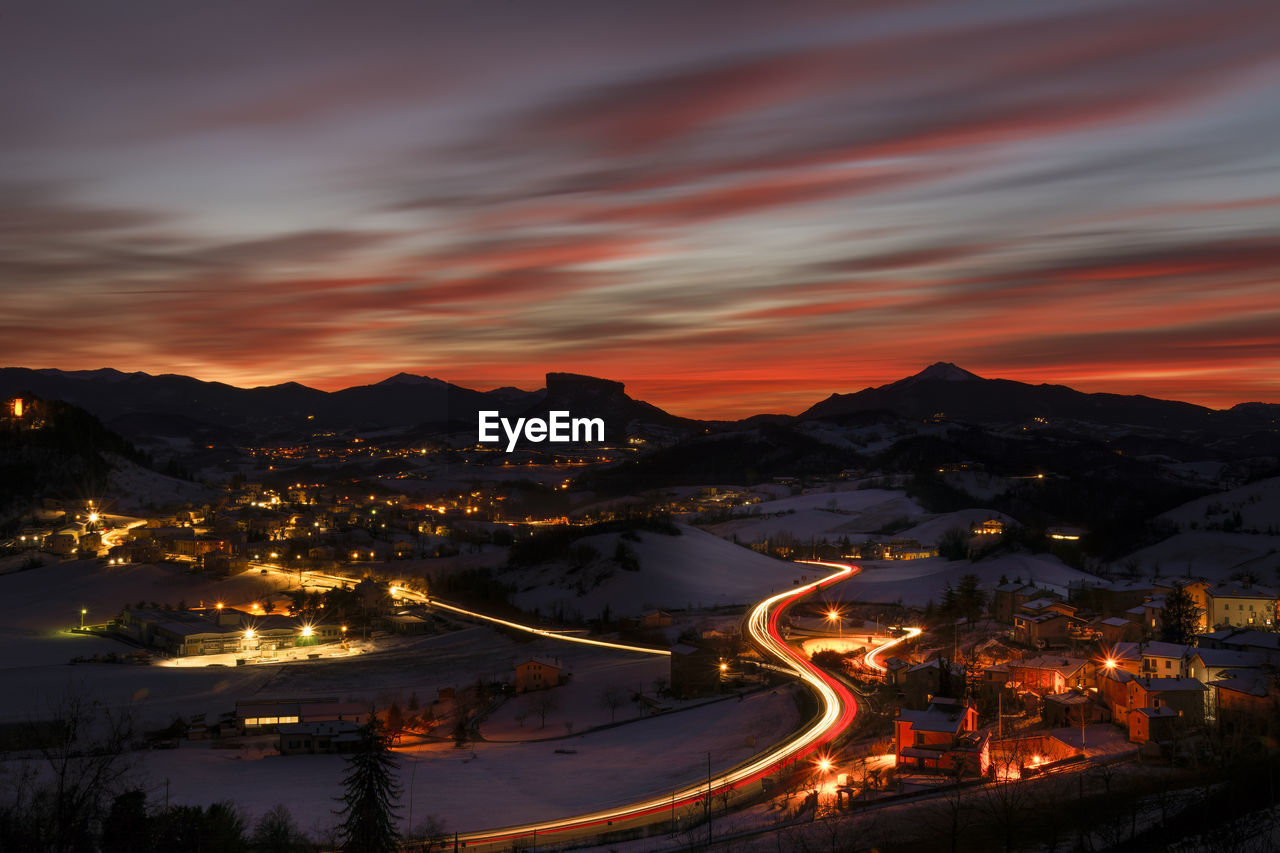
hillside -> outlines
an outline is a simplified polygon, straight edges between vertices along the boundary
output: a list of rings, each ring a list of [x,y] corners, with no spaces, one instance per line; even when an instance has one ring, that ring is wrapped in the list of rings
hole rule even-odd
[[[568,617],[595,618],[607,607],[614,616],[634,616],[651,609],[672,609],[753,603],[771,593],[790,586],[799,575],[812,575],[811,568],[764,556],[695,528],[678,525],[679,535],[673,536],[647,531],[637,533],[638,540],[620,538],[625,534],[611,533],[584,537],[575,544],[592,548],[599,555],[578,568],[561,561],[508,570],[500,575],[501,580],[517,587],[511,601],[524,609],[549,613],[559,608]],[[629,571],[612,560],[620,540],[633,555],[639,570]]]

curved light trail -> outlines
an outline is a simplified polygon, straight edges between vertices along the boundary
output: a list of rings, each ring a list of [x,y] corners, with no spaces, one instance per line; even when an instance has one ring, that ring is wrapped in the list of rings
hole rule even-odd
[[[884,652],[902,643],[915,638],[921,634],[923,629],[919,628],[907,628],[905,634],[889,642],[883,644],[868,652],[863,660],[867,665],[881,673],[887,672],[887,668],[879,662],[879,656]]]
[[[552,835],[562,838],[579,831],[597,832],[608,826],[674,813],[678,807],[704,802],[709,797],[753,783],[785,766],[808,757],[845,731],[856,716],[858,705],[853,692],[791,648],[779,634],[779,622],[787,608],[801,598],[821,588],[843,581],[859,570],[851,565],[818,561],[798,561],[835,570],[831,574],[761,601],[751,612],[746,627],[756,645],[779,662],[765,667],[794,676],[815,691],[823,709],[816,720],[775,747],[705,782],[689,785],[672,793],[625,805],[555,820],[456,834],[458,846],[471,850],[505,850],[512,840]],[[408,588],[394,587],[398,595],[465,616],[552,639],[645,654],[669,656],[671,651],[572,636],[501,619],[450,605]],[[922,629],[912,627],[902,636],[889,641],[868,652],[866,659],[869,665],[882,672],[886,669],[875,660],[882,652],[919,635]],[[305,572],[311,579],[337,584],[346,584],[351,579],[314,572]]]
[[[393,586],[393,592],[400,597],[413,600],[426,605],[450,611],[465,616],[536,635],[567,642],[658,656],[671,656],[669,650],[606,641],[574,636],[513,622],[451,605],[427,595],[405,587]],[[300,573],[311,579],[333,584],[337,586],[350,583],[349,578],[308,571]],[[267,568],[274,568],[278,571],[291,574],[286,570],[268,564]]]
[[[786,765],[811,755],[846,729],[857,713],[857,701],[850,690],[790,648],[779,634],[779,621],[786,608],[808,593],[843,580],[858,570],[850,565],[812,561],[812,564],[836,569],[832,574],[786,592],[767,598],[755,607],[748,620],[748,630],[755,642],[767,653],[780,661],[785,671],[800,679],[818,694],[823,709],[817,720],[774,748],[705,782],[687,786],[673,793],[622,806],[561,819],[456,835],[458,842],[473,850],[495,845],[495,849],[502,849],[515,839],[540,835],[565,834],[581,830],[597,831],[602,827],[662,814],[673,814],[678,807],[700,802],[727,789],[736,789],[756,781]]]
[[[567,642],[660,656],[671,656],[670,650],[625,644],[574,636],[528,626],[460,608],[409,590],[401,590],[408,597],[412,597],[432,607],[436,607],[474,618],[536,635]]]

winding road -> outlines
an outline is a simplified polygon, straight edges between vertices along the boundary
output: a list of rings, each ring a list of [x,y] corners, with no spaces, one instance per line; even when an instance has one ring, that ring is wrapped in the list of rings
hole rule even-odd
[[[804,596],[845,579],[859,570],[843,563],[812,563],[835,570],[830,575],[764,600],[755,607],[747,620],[747,629],[755,643],[786,670],[809,686],[819,697],[822,711],[816,720],[775,747],[709,780],[679,789],[672,794],[561,819],[457,835],[458,844],[469,850],[506,850],[515,839],[538,837],[560,839],[571,836],[638,827],[653,822],[667,822],[680,807],[699,803],[730,790],[740,790],[786,766],[813,756],[848,728],[859,709],[854,694],[786,644],[779,632],[779,623],[787,608]],[[904,638],[896,638],[884,647],[900,643]],[[560,639],[581,639],[554,635]]]
[[[847,730],[858,712],[858,698],[843,684],[826,673],[787,644],[778,629],[783,615],[791,605],[811,593],[849,578],[860,569],[852,565],[814,561],[801,561],[834,570],[826,576],[761,601],[750,613],[745,626],[754,643],[777,664],[771,668],[789,673],[812,689],[820,700],[821,713],[809,725],[767,751],[704,782],[689,785],[670,794],[560,819],[457,834],[456,841],[460,849],[487,851],[506,850],[517,839],[563,839],[637,827],[656,822],[668,822],[680,807],[703,803],[710,797],[740,790],[785,767],[813,756]],[[670,655],[666,650],[585,638],[529,626],[460,608],[407,588],[394,587],[393,594],[471,618],[557,640],[652,655]],[[885,668],[876,660],[881,653],[920,634],[920,629],[913,628],[867,652],[867,664],[883,673]],[[311,582],[345,584],[350,579],[316,572],[305,572]]]

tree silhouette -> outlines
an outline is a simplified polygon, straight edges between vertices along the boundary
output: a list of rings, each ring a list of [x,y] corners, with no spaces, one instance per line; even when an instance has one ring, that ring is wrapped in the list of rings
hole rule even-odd
[[[343,781],[345,807],[335,813],[343,818],[338,830],[342,852],[347,853],[391,853],[397,849],[399,836],[395,823],[399,817],[394,810],[394,802],[402,793],[395,776],[396,765],[394,756],[389,746],[389,738],[376,717],[371,714],[369,721],[362,729],[358,747],[347,761],[347,773]]]
[[[1181,644],[1189,644],[1198,632],[1202,611],[1180,582],[1174,581],[1171,585],[1171,591],[1166,595],[1160,623],[1160,639],[1166,642]]]

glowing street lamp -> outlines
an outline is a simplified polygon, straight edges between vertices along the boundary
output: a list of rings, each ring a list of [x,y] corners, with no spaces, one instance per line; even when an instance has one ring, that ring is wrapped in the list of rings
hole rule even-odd
[[[826,617],[828,621],[836,624],[838,632],[838,637],[842,637],[842,628],[841,613],[833,607],[827,611]]]
[[[83,631],[85,618],[87,614],[87,608],[81,608],[80,613],[80,627]]]

